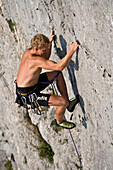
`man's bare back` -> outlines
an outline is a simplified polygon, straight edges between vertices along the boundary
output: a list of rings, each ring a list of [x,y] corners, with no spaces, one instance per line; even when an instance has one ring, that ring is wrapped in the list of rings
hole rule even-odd
[[[35,56],[31,55],[31,49],[27,49],[24,54],[23,54],[21,63],[20,64],[18,73],[17,78],[17,83],[18,87],[29,87],[35,85],[38,81],[38,79],[42,69],[38,67],[36,63],[35,64],[35,59],[39,56]]]

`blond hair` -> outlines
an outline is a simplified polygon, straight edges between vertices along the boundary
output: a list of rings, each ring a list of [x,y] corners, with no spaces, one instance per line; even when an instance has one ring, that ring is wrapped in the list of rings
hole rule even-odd
[[[31,47],[33,50],[35,46],[36,47],[39,49],[43,48],[48,45],[50,45],[50,43],[49,38],[42,34],[38,34],[34,36],[31,40]]]

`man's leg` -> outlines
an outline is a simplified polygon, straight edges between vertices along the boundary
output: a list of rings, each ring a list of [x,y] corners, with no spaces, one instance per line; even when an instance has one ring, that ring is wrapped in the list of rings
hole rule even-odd
[[[59,73],[58,77],[56,78],[57,86],[58,89],[61,95],[62,96],[59,96],[51,95],[49,101],[50,104],[48,105],[55,105],[57,106],[56,111],[56,119],[58,124],[62,122],[64,117],[64,115],[66,108],[69,104],[69,100],[67,90],[65,81],[62,73]],[[48,72],[46,73],[49,81],[52,81],[58,72],[56,71],[52,71],[54,72]]]
[[[66,84],[63,76],[62,72],[60,72],[56,79],[57,87],[61,95],[67,102],[69,105],[68,101],[69,103],[69,97],[68,96]],[[48,72],[46,73],[49,81],[52,81],[56,75],[57,75],[58,71],[51,71],[53,72]]]
[[[63,121],[64,115],[67,105],[67,104],[63,97],[61,96],[59,96],[51,95],[48,102],[50,106],[55,106],[53,105],[57,106],[56,111],[56,117],[57,123],[61,123]]]
[[[56,112],[56,120],[55,121],[57,126],[59,126],[63,128],[70,129],[74,128],[75,126],[75,124],[71,122],[64,120],[64,115],[67,105],[66,100],[63,100],[65,99],[61,96],[59,96],[51,95],[49,99],[50,105],[57,105]]]

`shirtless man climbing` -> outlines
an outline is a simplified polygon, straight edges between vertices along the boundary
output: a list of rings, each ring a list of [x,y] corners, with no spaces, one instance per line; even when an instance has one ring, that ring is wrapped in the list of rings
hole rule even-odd
[[[71,122],[64,120],[64,115],[66,108],[71,112],[73,111],[75,106],[78,102],[77,100],[72,101],[69,101],[66,85],[63,75],[61,71],[67,66],[70,61],[72,56],[77,49],[80,44],[78,41],[72,42],[70,44],[70,48],[66,56],[57,63],[53,61],[49,60],[51,53],[52,42],[54,37],[54,32],[52,29],[51,34],[49,40],[45,35],[41,34],[38,34],[32,38],[31,43],[31,48],[27,49],[24,53],[20,64],[18,73],[17,78],[17,95],[21,98],[21,93],[30,94],[31,92],[35,92],[39,97],[45,96],[45,101],[40,101],[40,105],[54,106],[58,106],[56,108],[56,125],[65,128],[70,129],[76,126],[75,125],[75,124]],[[47,87],[48,86],[44,84],[40,84],[37,82],[41,81],[43,82],[52,81],[56,75],[58,75],[56,79],[58,89],[61,95],[61,96],[46,94],[39,92],[41,91]],[[48,70],[54,70],[54,71],[42,73],[41,74],[42,68]]]

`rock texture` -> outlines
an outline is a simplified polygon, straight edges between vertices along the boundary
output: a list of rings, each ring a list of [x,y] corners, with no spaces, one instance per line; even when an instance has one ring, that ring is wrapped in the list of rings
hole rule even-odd
[[[24,0],[12,0],[8,1],[4,0],[0,0],[0,162],[1,170],[6,170],[5,163],[10,159],[14,170],[43,170],[76,170],[78,165],[80,166],[73,144],[67,130],[64,129],[56,133],[53,127],[50,126],[52,121],[55,117],[55,108],[51,107],[47,113],[41,116],[36,115],[29,113],[32,123],[29,122],[27,118],[25,118],[25,110],[19,107],[14,103],[15,99],[15,86],[14,81],[16,77],[22,53],[30,46],[30,41],[33,36],[38,33],[42,33],[49,36],[51,29],[54,25],[55,32],[57,36],[56,45],[53,49],[51,59],[58,61],[64,56],[69,48],[69,43],[77,39],[81,42],[81,46],[78,52],[73,56],[71,61],[67,68],[63,71],[68,88],[70,99],[79,93],[80,97],[80,103],[76,108],[72,116],[66,111],[66,118],[69,119],[72,117],[72,121],[76,123],[76,128],[71,131],[78,150],[81,155],[83,170],[113,170],[113,0],[108,0],[99,1],[93,0],[88,1],[76,0],[39,0],[41,1],[31,0],[28,1]],[[47,141],[54,151],[54,160],[53,164],[49,163],[47,159],[41,159],[35,146],[40,145],[37,136],[37,129],[35,125],[37,125],[42,136]]]

